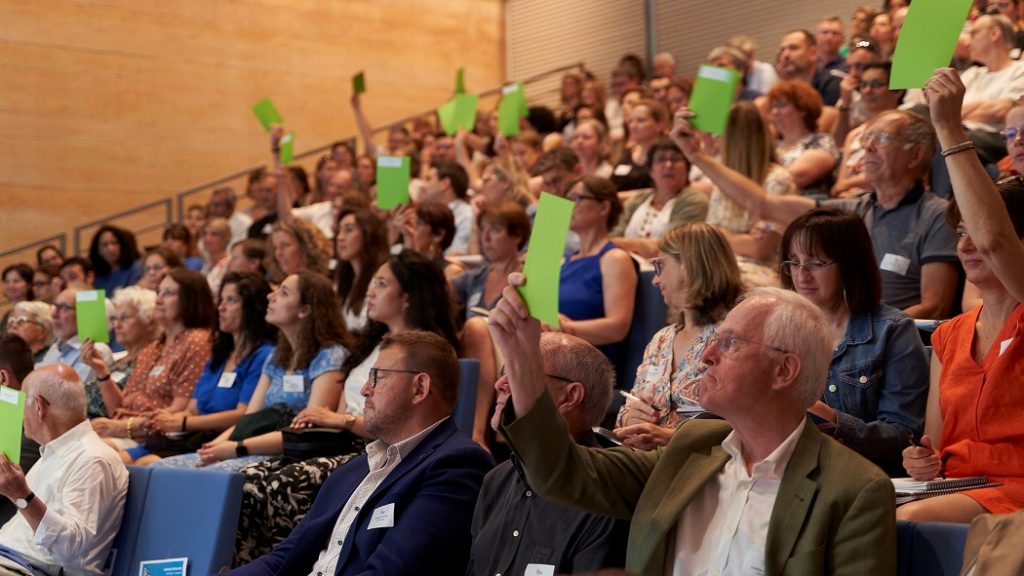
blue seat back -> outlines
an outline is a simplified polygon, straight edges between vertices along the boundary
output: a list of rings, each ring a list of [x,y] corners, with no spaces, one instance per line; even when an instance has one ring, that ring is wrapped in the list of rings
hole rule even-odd
[[[956,576],[961,572],[963,554],[969,525],[963,524],[928,522],[921,523],[897,521],[898,559],[897,573],[900,576]]]
[[[132,573],[130,563],[135,554],[138,534],[149,486],[151,469],[146,467],[128,466],[129,482],[121,526],[112,546],[111,552],[114,556],[114,567],[113,574],[127,574]]]
[[[241,474],[210,470],[173,468],[151,468],[149,472],[149,480],[143,508],[131,525],[125,523],[118,537],[135,538],[134,549],[131,554],[118,553],[115,574],[136,575],[141,561],[183,557],[188,557],[188,574],[211,574],[231,565],[240,507],[243,478]]]
[[[626,339],[626,349],[619,366],[616,366],[616,389],[630,390],[634,383],[637,369],[642,361],[645,348],[656,332],[666,326],[668,319],[668,309],[659,289],[653,285],[654,273],[652,269],[638,272],[638,278],[633,317],[630,331]],[[624,399],[616,393],[608,410],[609,416],[617,413]]]
[[[460,379],[458,397],[452,416],[454,422],[459,430],[471,437],[473,432],[473,427],[476,408],[476,403],[480,365],[479,361],[475,359],[459,359]]]

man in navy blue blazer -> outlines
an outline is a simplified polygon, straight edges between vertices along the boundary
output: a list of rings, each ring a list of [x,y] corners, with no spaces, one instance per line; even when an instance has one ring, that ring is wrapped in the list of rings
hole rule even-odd
[[[428,574],[464,574],[471,544],[470,529],[474,506],[485,475],[494,464],[489,454],[457,430],[450,417],[458,393],[459,369],[454,350],[446,340],[431,332],[409,331],[385,336],[378,358],[362,391],[365,398],[364,427],[379,439],[367,446],[367,453],[339,468],[325,483],[310,510],[286,540],[268,554],[230,573],[237,575],[313,575],[318,576],[368,574],[392,576]]]

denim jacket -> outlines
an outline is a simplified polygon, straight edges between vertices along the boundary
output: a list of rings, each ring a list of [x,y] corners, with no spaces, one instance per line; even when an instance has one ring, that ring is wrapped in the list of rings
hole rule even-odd
[[[837,411],[838,425],[834,435],[841,442],[886,470],[902,471],[902,450],[908,445],[911,434],[919,434],[922,430],[929,386],[928,360],[913,320],[903,312],[880,303],[869,313],[851,315],[844,338],[834,350],[824,393],[824,402]]]

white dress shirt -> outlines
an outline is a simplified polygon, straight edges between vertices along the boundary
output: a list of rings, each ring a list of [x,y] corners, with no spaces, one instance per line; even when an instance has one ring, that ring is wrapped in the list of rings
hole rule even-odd
[[[246,213],[239,211],[234,211],[228,220],[229,226],[231,230],[231,245],[246,239],[248,236],[248,229],[252,226],[253,222],[252,218]]]
[[[447,416],[413,436],[393,445],[388,445],[379,439],[367,445],[369,472],[352,494],[340,512],[326,549],[321,552],[309,575],[332,575],[336,572],[338,559],[351,526],[366,502],[402,460],[412,452],[425,437],[447,418]]]
[[[457,199],[448,204],[453,214],[456,229],[454,238],[449,248],[445,251],[445,255],[453,254],[466,254],[470,253],[470,241],[474,224],[473,212],[472,208],[465,200]]]
[[[79,376],[84,383],[93,372],[93,367],[81,360],[80,353],[81,344],[79,337],[76,335],[67,340],[59,340],[54,342],[47,351],[42,360],[35,365],[38,367],[55,364],[62,364],[70,366]],[[108,345],[97,341],[93,347],[101,354],[108,369],[113,363],[112,353]]]
[[[707,483],[683,511],[676,530],[675,556],[671,561],[673,575],[715,576],[726,575],[744,576],[764,574],[765,549],[770,518],[783,475],[807,420],[803,418],[794,431],[763,461],[753,465],[749,475],[742,454],[739,439],[733,431],[722,441],[722,447],[732,457],[716,477]]]
[[[29,487],[48,508],[35,532],[20,512],[0,528],[0,542],[24,556],[33,566],[54,575],[63,568],[66,574],[100,575],[111,545],[120,527],[128,483],[128,472],[116,452],[104,443],[86,420],[40,448],[41,457],[25,477]]]

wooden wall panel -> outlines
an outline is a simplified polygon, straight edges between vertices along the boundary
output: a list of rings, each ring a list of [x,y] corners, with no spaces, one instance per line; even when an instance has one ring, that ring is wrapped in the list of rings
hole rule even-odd
[[[132,207],[265,160],[266,138],[249,109],[258,98],[272,96],[295,135],[298,152],[356,132],[349,105],[350,75],[365,69],[369,92],[363,105],[371,121],[379,124],[435,107],[450,97],[455,69],[465,65],[467,88],[472,91],[494,87],[504,80],[504,2],[500,0],[448,0],[432,3],[403,0],[31,0],[0,0],[0,135],[0,250],[58,232],[111,212]]]

